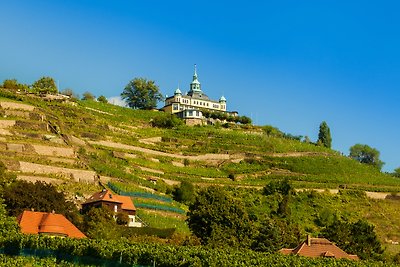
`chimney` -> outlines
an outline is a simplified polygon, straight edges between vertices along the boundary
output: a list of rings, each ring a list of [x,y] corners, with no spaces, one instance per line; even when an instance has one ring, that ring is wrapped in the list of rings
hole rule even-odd
[[[311,246],[311,236],[309,235],[307,235],[307,245],[310,246]]]

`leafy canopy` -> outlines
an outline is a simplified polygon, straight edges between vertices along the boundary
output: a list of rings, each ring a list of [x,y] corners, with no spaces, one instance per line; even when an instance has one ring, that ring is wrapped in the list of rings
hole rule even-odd
[[[121,94],[121,98],[127,102],[128,106],[134,109],[142,109],[149,110],[157,107],[157,102],[163,100],[163,98],[159,90],[159,88],[154,81],[143,78],[135,78],[128,83]]]
[[[64,193],[58,192],[53,185],[42,182],[31,183],[24,181],[15,181],[15,182],[5,187],[3,193],[4,203],[6,206],[8,213],[13,216],[17,216],[25,210],[35,209],[35,211],[50,212],[54,211],[62,214],[75,223],[79,225],[78,210],[74,203],[66,200]]]
[[[336,219],[329,225],[324,229],[322,233],[324,237],[337,244],[341,248],[349,253],[358,255],[361,259],[365,259],[372,258],[379,259],[381,254],[383,253],[383,249],[379,240],[374,230],[375,227],[364,220],[359,220],[354,223],[347,222],[340,219]]]
[[[41,77],[39,80],[35,81],[32,85],[34,91],[38,93],[51,94],[57,94],[58,92],[58,90],[54,79],[50,77]]]
[[[379,159],[380,153],[377,149],[376,149],[364,144],[357,144],[351,147],[350,148],[350,152],[349,156],[354,159],[360,162],[361,163],[367,164],[375,167],[379,169],[380,170],[384,164],[384,162]]]
[[[252,236],[252,232],[253,228],[247,212],[242,202],[230,196],[223,188],[211,186],[200,191],[197,195],[194,201],[189,207],[188,217],[187,221],[190,229],[200,239],[203,244],[214,246],[230,246],[235,247],[240,246],[244,247],[250,244]]]

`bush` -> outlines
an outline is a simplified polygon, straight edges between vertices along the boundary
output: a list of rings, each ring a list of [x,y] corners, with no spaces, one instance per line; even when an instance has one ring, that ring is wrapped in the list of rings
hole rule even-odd
[[[154,118],[151,122],[151,124],[153,127],[162,128],[166,128],[170,129],[178,126],[183,125],[183,121],[174,115],[172,114],[160,114]]]
[[[82,100],[94,100],[95,98],[95,96],[91,93],[87,91],[84,93],[83,94]]]
[[[106,97],[102,95],[98,97],[97,100],[99,102],[104,103],[108,103],[108,101]]]
[[[174,191],[173,192],[173,196],[176,201],[188,204],[192,202],[194,200],[195,194],[195,189],[192,183],[191,183],[187,181],[183,181],[179,187],[176,187]]]
[[[116,221],[118,225],[127,225],[129,222],[129,217],[126,213],[120,212],[118,213],[117,213],[116,217]]]

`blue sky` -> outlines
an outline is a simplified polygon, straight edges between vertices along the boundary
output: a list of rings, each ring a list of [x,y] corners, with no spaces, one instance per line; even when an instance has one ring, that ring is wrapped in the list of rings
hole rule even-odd
[[[129,81],[136,77],[143,77],[157,81],[163,94],[171,94],[179,84],[182,91],[187,91],[193,74],[193,64],[197,64],[199,77],[203,91],[213,98],[227,97],[229,109],[251,117],[257,125],[272,125],[288,133],[308,136],[313,140],[317,139],[319,124],[325,120],[330,127],[333,139],[333,148],[348,154],[349,147],[357,143],[367,144],[381,151],[381,158],[386,164],[383,170],[390,171],[400,166],[397,153],[400,146],[399,131],[400,69],[400,19],[398,12],[400,5],[395,1],[156,1],[87,0],[73,1],[43,0],[20,0],[10,1],[0,0],[0,81],[11,77],[30,84],[42,76],[51,76],[59,82],[60,89],[71,88],[79,95],[88,90],[95,95],[118,96]]]

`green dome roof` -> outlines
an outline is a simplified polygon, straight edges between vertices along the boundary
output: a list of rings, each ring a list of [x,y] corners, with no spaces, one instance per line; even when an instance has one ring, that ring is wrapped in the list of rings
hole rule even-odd
[[[222,97],[219,99],[220,102],[225,101],[226,103],[226,98],[224,96],[220,96]]]
[[[174,93],[175,95],[179,94],[183,94],[182,93],[179,88],[177,88]]]

